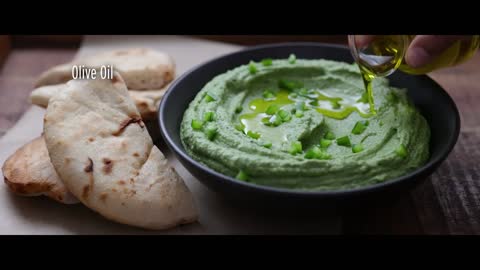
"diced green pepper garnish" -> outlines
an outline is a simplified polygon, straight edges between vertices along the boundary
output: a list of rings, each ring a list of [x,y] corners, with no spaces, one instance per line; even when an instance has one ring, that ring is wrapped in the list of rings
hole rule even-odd
[[[279,109],[281,107],[277,104],[273,104],[269,106],[266,110],[266,114],[270,115],[274,115]]]
[[[289,81],[285,80],[281,79],[283,80],[279,80],[278,85],[279,88],[284,89],[290,91],[292,91],[296,89],[301,88],[303,87],[303,83],[300,81]]]
[[[277,114],[281,119],[282,117],[282,120],[286,118],[290,115],[287,111],[283,110],[279,110],[277,113]]]
[[[357,153],[362,151],[364,150],[364,146],[361,144],[355,144],[354,146],[353,144],[352,151],[353,153]]]
[[[191,127],[195,130],[201,130],[203,126],[204,122],[202,121],[193,119],[191,123]]]
[[[243,123],[239,123],[235,125],[235,129],[239,131],[244,132],[245,126],[244,127]]]
[[[334,140],[336,138],[334,134],[332,133],[334,132],[328,131],[324,136],[325,139],[330,140]]]
[[[296,62],[296,58],[295,54],[290,54],[289,58],[288,59],[289,63],[291,64],[295,64]]]
[[[333,100],[335,101],[331,101],[332,107],[334,109],[339,109],[341,106],[338,100]]]
[[[408,152],[406,148],[402,143],[395,151],[395,152],[398,156],[402,158],[406,158],[408,154]]]
[[[275,94],[270,90],[265,90],[262,95],[265,99],[270,99],[275,98]]]
[[[236,179],[244,181],[247,181],[249,177],[248,176],[243,170],[240,170],[236,176]]]
[[[205,133],[206,133],[208,139],[210,140],[214,140],[217,134],[217,128],[208,128]]]
[[[319,104],[318,100],[313,100],[309,103],[311,106],[318,107],[319,105]]]
[[[250,61],[249,64],[249,70],[250,74],[256,74],[257,70],[257,68],[254,62],[252,61]]]
[[[308,90],[305,88],[303,88],[299,90],[298,93],[299,95],[304,96],[308,96],[309,94]]]
[[[292,98],[297,98],[298,94],[297,96],[297,93],[291,93],[290,96]]]
[[[296,111],[295,114],[295,116],[299,118],[303,117],[303,115],[304,115],[302,111],[298,110],[300,111]]]
[[[283,121],[282,120],[279,116],[275,115],[270,118],[270,122],[275,126],[277,126],[281,125]]]
[[[332,140],[325,139],[321,139],[320,142],[321,149],[322,148],[327,148],[332,144]]]
[[[207,93],[204,98],[206,102],[211,102],[216,100],[216,97],[215,99],[214,95]]]
[[[319,147],[315,146],[313,147],[307,151],[304,157],[307,159],[318,159],[323,160],[330,159],[331,157],[330,155],[320,149]]]
[[[207,122],[213,121],[215,116],[214,112],[210,111],[205,113],[204,114],[204,121]]]
[[[271,117],[265,117],[261,119],[261,121],[264,125],[268,126],[272,126],[274,124],[270,121]]]
[[[295,107],[297,111],[300,110],[304,111],[307,110],[307,106],[306,106],[305,102],[301,101],[298,101],[295,106]]]
[[[352,133],[357,135],[363,133],[365,129],[366,129],[369,124],[369,121],[365,120],[363,121],[359,121],[357,122],[352,130]]]
[[[321,156],[322,152],[321,149],[315,146],[311,148],[306,152],[306,153],[304,157],[308,159],[313,159],[319,156]]]
[[[351,144],[350,140],[348,136],[343,136],[345,137],[341,137],[337,139],[337,144],[341,146],[343,146],[350,147],[351,145]]]
[[[266,148],[270,148],[269,149],[272,147],[272,143],[270,142],[266,143],[265,143],[262,145]]]
[[[331,159],[331,155],[323,151],[322,150],[322,155],[316,159],[327,160]]]
[[[239,106],[235,108],[235,113],[239,113],[242,112],[243,108],[244,107]]]
[[[277,115],[281,118],[283,122],[289,122],[287,121],[291,120],[291,114],[288,112],[284,110],[280,109],[281,110],[277,111]]]
[[[262,65],[265,66],[271,66],[272,64],[272,60],[271,58],[268,58],[261,60]]]
[[[298,153],[301,153],[302,151],[302,145],[300,141],[296,141],[292,142],[289,152],[290,154],[294,155]]]
[[[250,131],[248,131],[247,134],[247,136],[252,137],[250,138],[256,139],[260,138],[260,134],[256,132]]]

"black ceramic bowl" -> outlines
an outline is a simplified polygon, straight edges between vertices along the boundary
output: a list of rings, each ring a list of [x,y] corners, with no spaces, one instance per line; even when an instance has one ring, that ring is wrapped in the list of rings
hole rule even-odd
[[[405,74],[398,71],[389,77],[392,86],[408,88],[408,94],[428,122],[431,128],[430,159],[425,165],[406,175],[378,184],[356,189],[348,190],[315,192],[299,191],[256,185],[237,180],[231,177],[223,175],[192,159],[186,152],[182,145],[180,138],[180,125],[184,112],[191,101],[204,85],[216,76],[228,70],[247,63],[251,60],[258,61],[265,58],[286,58],[293,52],[298,58],[311,59],[317,59],[322,58],[352,63],[353,59],[348,48],[343,46],[314,43],[285,43],[253,47],[213,59],[190,70],[173,82],[160,105],[159,113],[160,131],[167,145],[187,170],[210,189],[228,198],[241,203],[256,206],[274,206],[278,208],[292,207],[297,208],[336,205],[347,203],[376,202],[380,199],[390,198],[410,189],[430,175],[448,155],[456,143],[460,128],[460,120],[457,108],[450,96],[436,83],[427,76],[414,76]]]

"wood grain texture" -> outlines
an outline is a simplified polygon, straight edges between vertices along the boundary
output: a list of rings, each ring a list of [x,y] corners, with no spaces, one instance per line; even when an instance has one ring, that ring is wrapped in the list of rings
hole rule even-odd
[[[15,49],[8,55],[0,72],[0,136],[2,136],[9,128],[13,126],[27,108],[31,105],[28,100],[28,96],[33,89],[33,85],[39,74],[50,67],[70,61],[76,53],[76,49]]]
[[[458,66],[433,72],[430,76],[446,89],[456,103],[460,112],[462,124],[459,139],[450,156],[434,174],[431,178],[432,187],[443,212],[444,219],[450,234],[480,234],[480,134],[480,79],[480,54],[478,51],[472,60]],[[417,200],[416,206],[419,212],[425,212],[423,201]],[[428,221],[424,220],[425,224],[435,225]],[[429,227],[431,231],[435,231],[435,227]],[[439,213],[438,220],[442,217]]]
[[[9,35],[0,35],[0,67],[4,62],[4,61],[10,52],[11,48],[11,39]]]
[[[449,92],[460,110],[462,122],[461,133],[457,144],[452,153],[434,174],[409,194],[392,203],[381,205],[368,209],[353,209],[344,212],[344,232],[352,234],[480,234],[480,104],[480,78],[480,53],[477,53],[471,60],[464,64],[454,67],[433,72],[429,75]],[[13,49],[6,60],[0,73],[0,136],[13,125],[29,105],[27,98],[33,86],[33,82],[40,73],[51,66],[69,61],[75,53],[76,49]]]
[[[431,179],[433,188],[437,196],[438,202],[441,207],[449,232],[453,234],[480,234],[480,166],[479,162],[480,158],[480,134],[477,132],[462,132],[456,146],[448,159],[443,164],[433,175]]]

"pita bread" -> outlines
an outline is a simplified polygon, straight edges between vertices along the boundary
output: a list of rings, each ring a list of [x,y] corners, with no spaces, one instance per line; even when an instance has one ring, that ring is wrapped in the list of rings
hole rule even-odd
[[[192,194],[174,169],[167,164],[167,160],[153,143],[133,102],[130,98],[125,83],[116,72],[112,80],[70,80],[65,89],[50,99],[45,116],[44,129],[45,139],[50,158],[55,169],[67,187],[83,204],[107,218],[125,224],[151,229],[166,229],[178,225],[197,221],[198,215]]]
[[[51,97],[59,93],[64,87],[65,89],[65,84],[56,84],[52,85],[42,86],[35,89],[30,93],[29,99],[30,103],[41,107],[46,108]]]
[[[133,90],[138,90],[161,89],[174,79],[175,75],[175,64],[172,58],[168,54],[150,49],[140,48],[134,48],[132,49],[116,50],[104,52],[82,58],[74,59],[72,62],[56,66],[42,73],[36,82],[35,87],[65,83],[72,79],[72,67],[75,65],[95,68],[99,68],[104,65],[111,65],[122,77],[125,81],[128,89]]]
[[[62,84],[67,82],[72,79],[72,68],[74,64],[75,66],[75,62],[70,62],[72,63],[68,63],[60,65],[55,66],[43,72],[39,77],[35,83],[35,88],[42,86]]]
[[[5,182],[11,191],[19,195],[26,196],[36,196],[45,195],[59,202],[67,204],[71,204],[79,202],[67,189],[58,176],[50,161],[43,137],[39,137],[19,149],[11,156],[7,159],[2,168]]]
[[[158,111],[160,104],[160,102],[167,89],[165,88],[161,90],[150,90],[138,91],[130,90],[128,91],[131,98],[135,104],[137,109],[139,112],[143,120],[149,120],[156,119],[158,115]]]
[[[148,90],[138,91],[130,90],[129,92],[130,96],[134,102],[143,120],[149,120],[156,119],[160,101],[167,89],[167,88],[157,90]],[[50,85],[44,86],[34,89],[31,93],[29,98],[31,103],[41,107],[46,108],[51,97],[58,94],[60,92],[66,87],[66,84],[58,84],[54,85]]]

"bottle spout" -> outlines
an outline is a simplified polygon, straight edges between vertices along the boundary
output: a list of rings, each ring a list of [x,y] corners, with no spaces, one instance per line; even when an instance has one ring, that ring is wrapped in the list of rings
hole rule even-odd
[[[391,75],[401,64],[408,46],[408,37],[403,35],[391,35],[383,36],[349,35],[348,40],[350,51],[355,61],[362,71],[374,77],[383,77]]]

